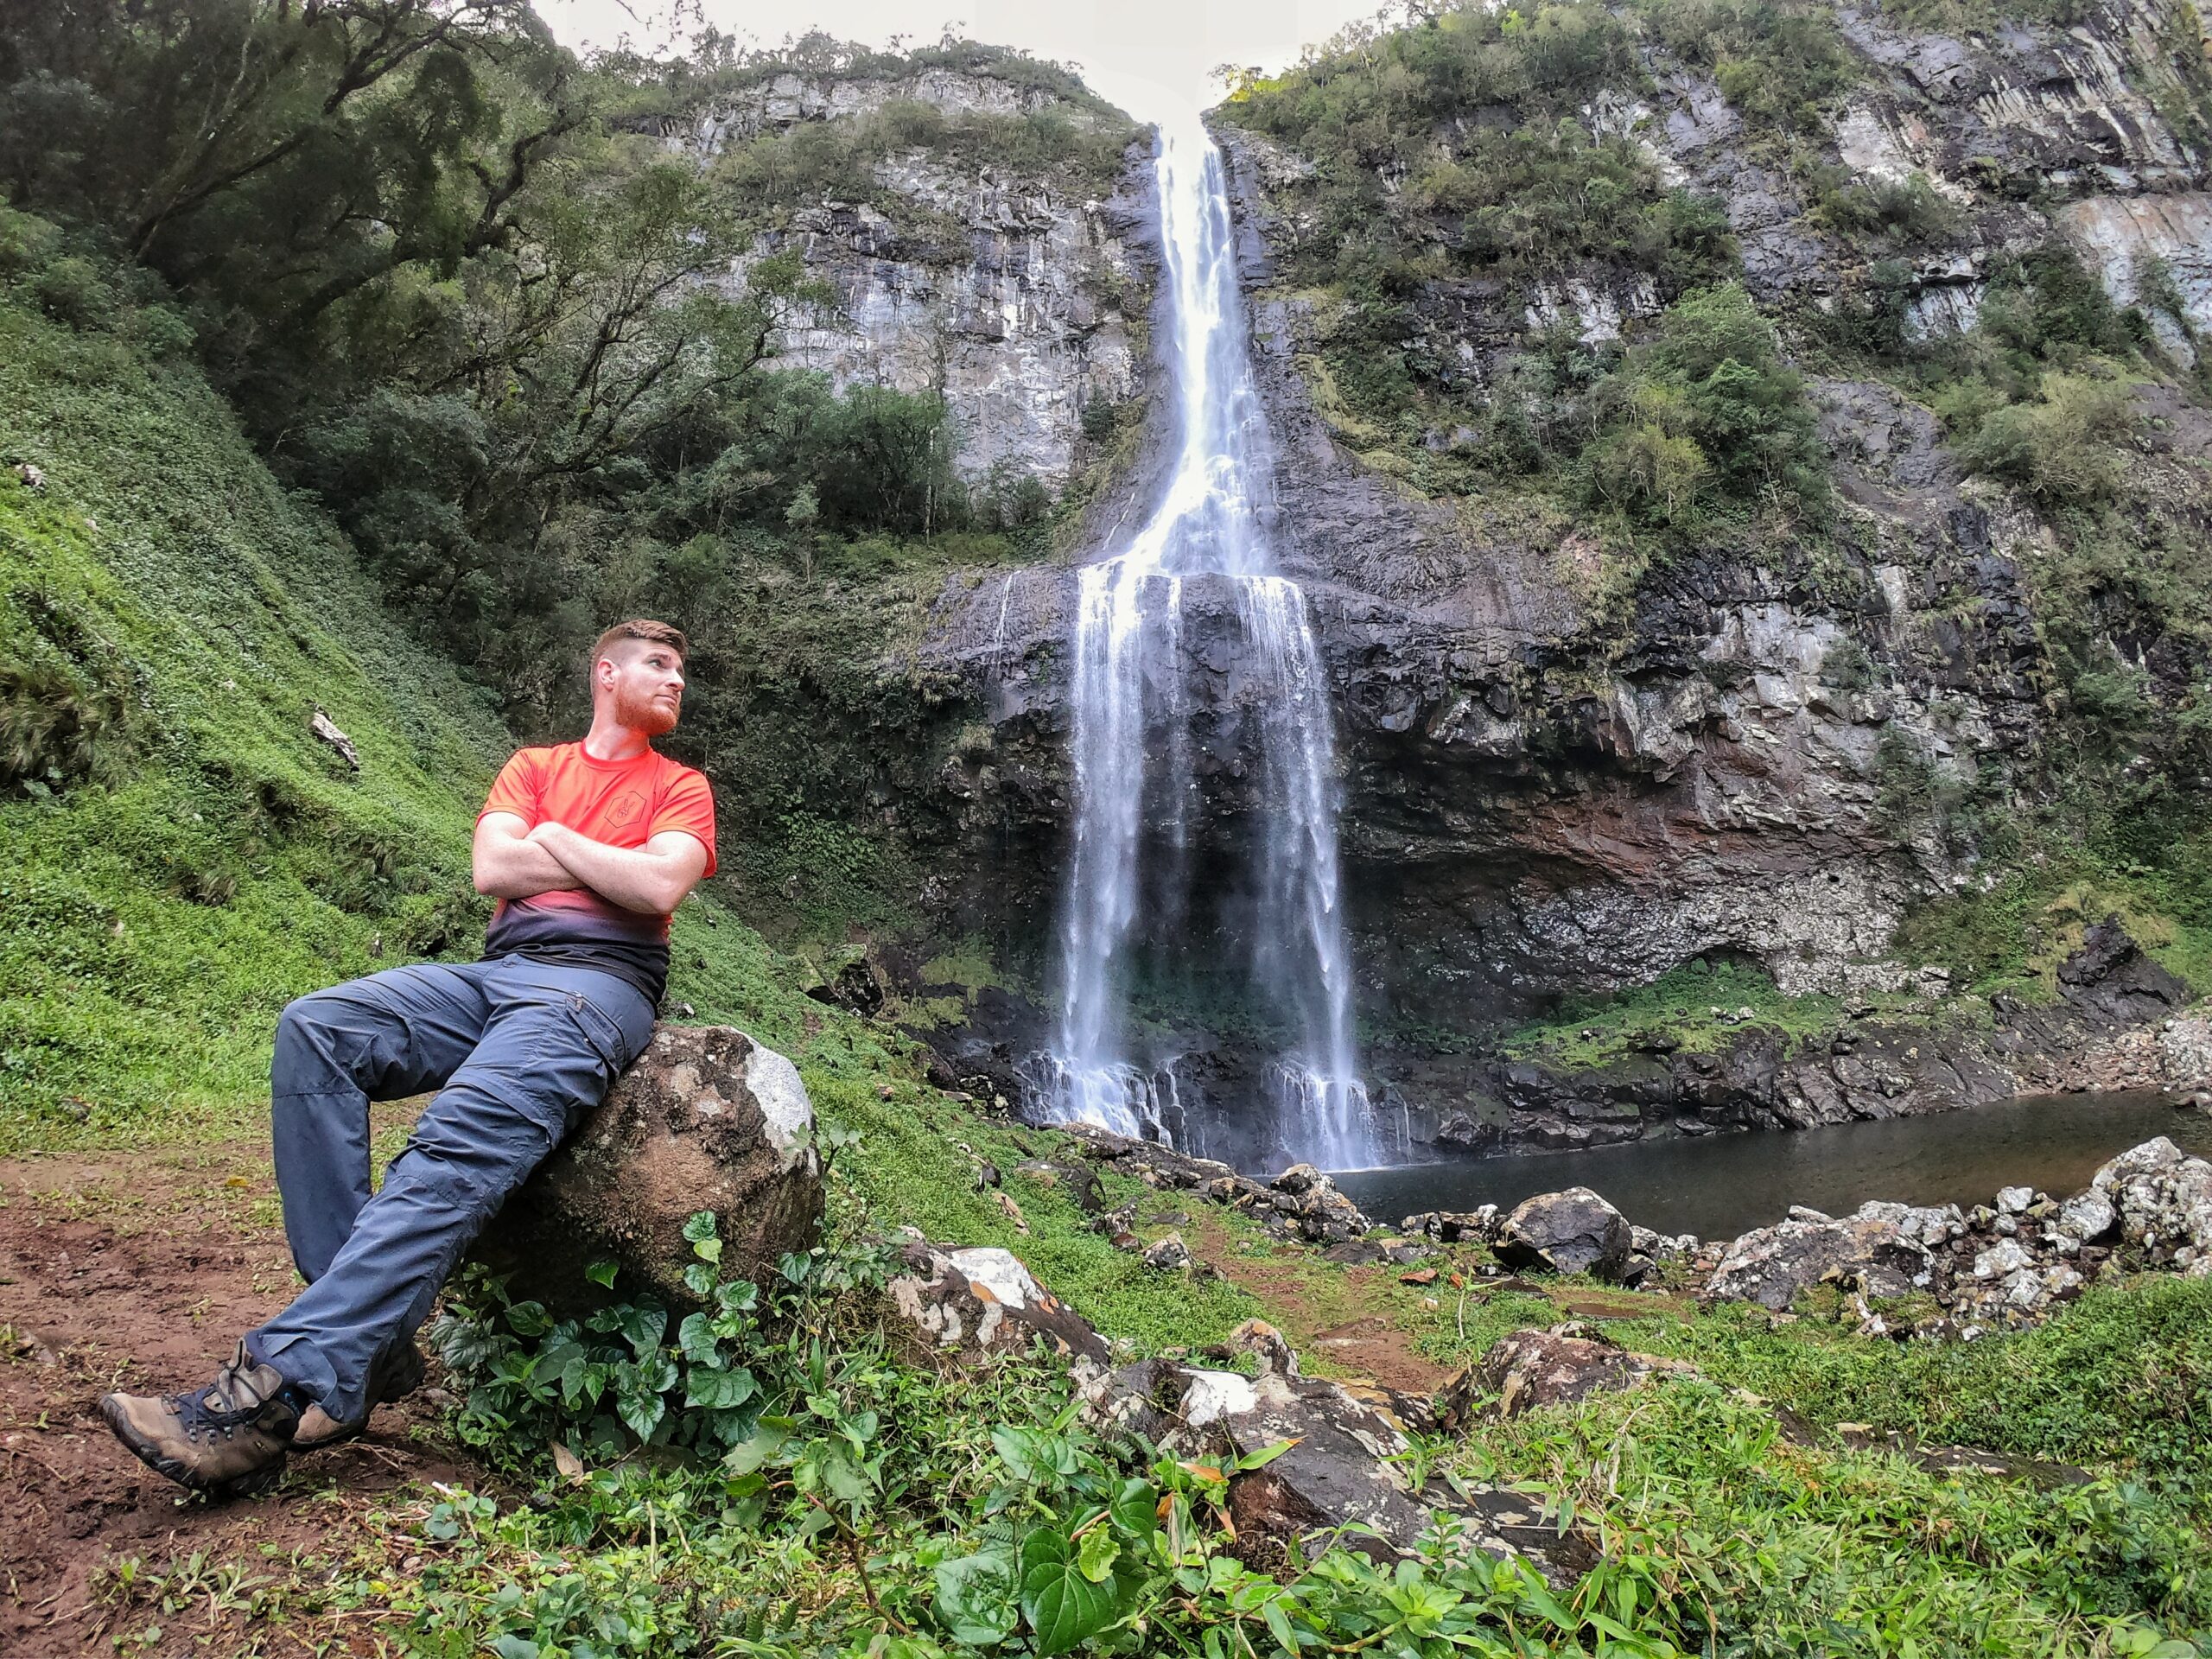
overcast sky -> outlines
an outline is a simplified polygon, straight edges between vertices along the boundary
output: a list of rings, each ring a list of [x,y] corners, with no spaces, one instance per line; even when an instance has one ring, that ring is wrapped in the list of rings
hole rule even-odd
[[[1230,62],[1277,70],[1294,60],[1302,44],[1319,42],[1353,19],[1373,16],[1382,0],[689,0],[695,12],[724,32],[766,46],[817,27],[842,38],[880,47],[899,34],[913,43],[933,41],[950,22],[957,33],[1074,65],[1094,89],[1142,120],[1167,119],[1217,100],[1220,90],[1209,73],[1217,64]],[[670,38],[670,0],[537,0],[537,9],[563,42],[578,50],[614,44],[625,36],[640,48],[662,45]]]

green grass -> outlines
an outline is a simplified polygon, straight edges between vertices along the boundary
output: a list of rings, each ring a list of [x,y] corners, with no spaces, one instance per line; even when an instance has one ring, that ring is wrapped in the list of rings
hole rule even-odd
[[[16,785],[0,794],[0,1150],[67,1139],[118,1141],[234,1127],[261,1083],[269,1025],[283,1000],[328,981],[462,943],[481,923],[465,866],[473,808],[505,747],[499,723],[457,677],[385,623],[335,533],[276,486],[194,372],[152,364],[116,334],[81,334],[0,302],[0,453],[46,472],[42,493],[0,472],[0,647]],[[27,682],[54,704],[110,705],[86,766],[41,748]],[[354,740],[362,760],[359,776],[308,729],[317,707]]]
[[[1717,1052],[1752,1027],[1774,1030],[1793,1045],[1833,1027],[1843,1017],[1840,1000],[1823,995],[1784,995],[1764,969],[1737,963],[1710,963],[1701,958],[1671,970],[1649,984],[1618,993],[1567,999],[1549,1018],[1517,1027],[1500,1038],[1499,1052],[1574,1071],[1609,1065],[1629,1056],[1646,1037],[1663,1037],[1687,1052]],[[1751,1020],[1736,1017],[1748,1007]]]

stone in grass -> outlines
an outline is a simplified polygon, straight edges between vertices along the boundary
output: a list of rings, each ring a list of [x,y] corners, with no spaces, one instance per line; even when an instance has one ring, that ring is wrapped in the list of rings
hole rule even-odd
[[[1540,1408],[1582,1401],[1596,1394],[1631,1389],[1662,1374],[1694,1372],[1688,1363],[1632,1353],[1618,1348],[1576,1322],[1543,1330],[1518,1330],[1500,1338],[1472,1365],[1458,1373],[1439,1393],[1434,1407],[1439,1421],[1448,1428],[1464,1428],[1473,1421],[1505,1420]]]
[[[1170,1232],[1144,1250],[1141,1260],[1146,1268],[1165,1272],[1181,1271],[1190,1267],[1192,1259],[1189,1249],[1179,1233]]]
[[[961,1249],[916,1243],[904,1252],[906,1271],[887,1287],[891,1308],[928,1353],[971,1363],[1003,1353],[1027,1354],[1039,1340],[1059,1356],[1103,1368],[1110,1356],[1108,1344],[1082,1316],[1048,1293],[1014,1255],[998,1248]]]
[[[1586,1273],[1602,1280],[1618,1281],[1628,1268],[1632,1250],[1630,1224],[1607,1201],[1588,1187],[1578,1186],[1557,1192],[1537,1195],[1522,1202],[1504,1219],[1492,1248],[1498,1258],[1510,1267],[1567,1274]]]
[[[1540,1503],[1510,1493],[1411,1490],[1400,1458],[1410,1443],[1393,1415],[1338,1383],[1268,1369],[1257,1376],[1147,1359],[1082,1382],[1087,1419],[1103,1432],[1123,1433],[1189,1463],[1227,1469],[1247,1459],[1259,1465],[1230,1473],[1227,1499],[1242,1560],[1265,1571],[1281,1567],[1294,1541],[1311,1553],[1328,1536],[1386,1562],[1409,1553],[1439,1512],[1459,1518],[1462,1546],[1497,1557],[1526,1560],[1557,1587],[1568,1586],[1595,1561],[1580,1535],[1546,1524]]]
[[[791,1061],[730,1027],[663,1027],[601,1105],[510,1199],[478,1241],[473,1256],[506,1277],[512,1297],[541,1301],[556,1313],[576,1313],[607,1299],[586,1270],[609,1259],[620,1268],[619,1294],[650,1293],[674,1307],[694,1304],[682,1277],[696,1256],[683,1230],[695,1211],[715,1211],[722,1243],[720,1269],[728,1278],[759,1278],[784,1255],[811,1245],[823,1215],[823,1196],[810,1103]]]

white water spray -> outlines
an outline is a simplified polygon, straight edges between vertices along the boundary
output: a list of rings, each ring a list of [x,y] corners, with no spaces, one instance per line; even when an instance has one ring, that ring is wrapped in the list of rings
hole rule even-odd
[[[1038,1093],[1049,1115],[1134,1134],[1165,1135],[1161,1080],[1174,1075],[1132,1060],[1125,1032],[1130,948],[1147,884],[1141,865],[1150,818],[1179,861],[1189,831],[1191,709],[1184,632],[1186,584],[1212,578],[1232,588],[1244,642],[1241,671],[1256,683],[1264,834],[1256,849],[1254,986],[1295,1033],[1294,1046],[1269,1071],[1275,1139],[1296,1155],[1337,1168],[1371,1162],[1375,1139],[1353,1042],[1350,971],[1340,904],[1331,705],[1301,589],[1277,572],[1258,511],[1271,497],[1268,436],[1250,372],[1222,158],[1197,122],[1163,132],[1155,163],[1172,335],[1177,445],[1168,479],[1151,517],[1123,551],[1080,570],[1072,694],[1077,818],[1060,939],[1064,1004],[1057,1049],[1042,1065]]]

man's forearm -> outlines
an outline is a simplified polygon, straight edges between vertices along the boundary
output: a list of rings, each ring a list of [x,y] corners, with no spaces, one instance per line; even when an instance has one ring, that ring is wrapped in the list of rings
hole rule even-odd
[[[672,879],[665,860],[645,851],[614,848],[586,836],[562,824],[548,821],[534,828],[531,840],[565,868],[572,881],[588,887],[620,907],[650,914],[664,914],[671,911],[690,884]]]
[[[547,892],[571,889],[578,884],[578,877],[543,844],[518,836],[509,838],[502,836],[484,846],[477,855],[476,889],[486,896],[506,899],[528,899]]]

